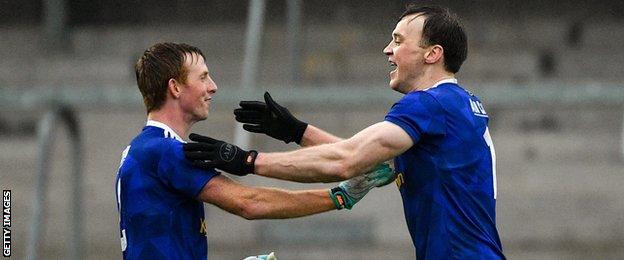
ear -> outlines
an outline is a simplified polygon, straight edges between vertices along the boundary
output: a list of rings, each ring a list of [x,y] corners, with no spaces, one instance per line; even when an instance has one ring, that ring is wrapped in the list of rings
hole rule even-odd
[[[168,91],[174,99],[178,99],[180,97],[181,93],[181,87],[179,83],[176,79],[171,78],[168,82],[168,88],[167,86]]]
[[[430,47],[431,49],[425,53],[425,62],[429,64],[432,64],[437,62],[441,59],[443,59],[444,50],[443,50],[442,46],[438,45],[434,45]]]

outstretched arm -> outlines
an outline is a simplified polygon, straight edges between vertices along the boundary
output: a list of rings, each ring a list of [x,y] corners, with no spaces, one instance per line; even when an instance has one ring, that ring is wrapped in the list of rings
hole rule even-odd
[[[309,147],[318,145],[322,144],[326,144],[338,142],[343,140],[343,139],[335,136],[323,130],[312,125],[308,125],[301,139],[300,145],[303,147]]]
[[[349,179],[369,171],[375,166],[406,151],[414,144],[411,137],[400,127],[392,123],[384,121],[376,124],[365,129],[348,139],[335,143],[319,145],[290,152],[278,153],[259,153],[253,150],[247,151],[228,143],[205,136],[190,134],[189,139],[198,142],[184,144],[185,155],[195,166],[203,168],[218,168],[232,174],[243,175],[254,173],[269,177],[299,182],[332,182]]]
[[[292,218],[305,216],[328,211],[336,209],[330,197],[327,189],[310,190],[302,191],[290,191],[281,189],[260,187],[251,187],[240,184],[222,175],[213,178],[203,189],[198,198],[202,201],[215,205],[224,210],[247,219],[275,219]]]
[[[338,186],[331,189],[323,189],[296,191],[261,187],[252,187],[240,184],[222,175],[216,176],[205,185],[198,197],[201,201],[213,204],[229,212],[248,219],[261,219],[268,218],[272,219],[293,218],[305,216],[342,208],[350,209],[372,189],[386,185],[393,181],[397,175],[385,164],[364,175],[342,182]]]
[[[336,143],[320,145],[289,152],[277,153],[259,153],[255,160],[254,168],[256,174],[269,177],[299,182],[333,182],[348,179],[371,170],[375,166],[404,152],[412,146],[413,142],[409,135],[400,127],[392,123],[384,121],[368,127],[350,138]]]

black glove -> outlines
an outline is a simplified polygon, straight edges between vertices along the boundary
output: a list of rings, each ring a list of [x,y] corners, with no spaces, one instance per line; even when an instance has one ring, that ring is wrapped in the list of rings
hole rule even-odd
[[[258,153],[254,150],[246,151],[234,145],[202,135],[193,133],[189,135],[189,139],[198,143],[187,143],[183,145],[183,148],[186,159],[191,161],[194,166],[205,169],[217,168],[232,174],[242,176],[250,173],[254,173],[254,164]]]
[[[266,134],[274,138],[288,143],[293,141],[299,144],[308,124],[299,120],[292,115],[288,109],[276,103],[267,91],[264,95],[265,102],[255,101],[240,101],[240,108],[234,110],[235,118],[238,122],[244,123],[243,128],[250,132]]]

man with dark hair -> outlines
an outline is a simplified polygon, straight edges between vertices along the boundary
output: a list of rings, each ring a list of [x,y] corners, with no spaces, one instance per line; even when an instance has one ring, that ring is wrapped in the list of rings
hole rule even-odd
[[[351,178],[369,170],[375,165],[393,158],[398,176],[396,181],[402,196],[405,216],[418,259],[505,259],[495,222],[496,178],[494,149],[487,125],[489,118],[480,100],[459,86],[455,77],[467,55],[467,38],[457,18],[446,9],[433,6],[408,6],[392,33],[392,39],[383,51],[394,70],[390,72],[389,87],[405,95],[388,111],[384,121],[373,125],[344,140],[297,119],[265,93],[265,102],[243,101],[240,108],[234,111],[237,121],[245,123],[244,128],[249,131],[263,133],[286,142],[294,141],[308,148],[282,153],[254,153],[248,161],[224,161],[219,158],[221,141],[190,138],[198,143],[185,145],[186,157],[199,166],[215,167],[241,175],[251,173],[269,177],[301,182],[335,181]],[[241,172],[239,165],[251,165]],[[237,148],[239,153],[248,154],[243,149]]]
[[[325,189],[298,191],[244,186],[220,174],[211,168],[203,169],[196,168],[184,159],[182,147],[184,142],[180,136],[185,136],[193,124],[208,117],[211,100],[217,90],[217,86],[211,78],[202,53],[198,48],[186,44],[168,43],[159,43],[146,50],[136,64],[137,83],[147,109],[147,124],[123,152],[116,180],[116,194],[120,219],[121,245],[124,259],[207,259],[207,244],[203,202],[213,204],[229,212],[248,219],[273,218],[294,218],[323,212],[344,207],[353,207],[371,188],[393,182],[395,175],[387,165],[381,165],[368,174],[341,183],[331,190]],[[226,159],[233,160],[245,160],[244,155],[230,153]]]

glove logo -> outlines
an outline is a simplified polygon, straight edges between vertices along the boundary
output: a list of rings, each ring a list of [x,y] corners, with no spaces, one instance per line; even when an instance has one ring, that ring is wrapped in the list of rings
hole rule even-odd
[[[219,155],[222,160],[226,162],[231,162],[234,158],[237,152],[237,149],[232,145],[228,143],[223,143],[225,144],[222,144],[219,151]]]

